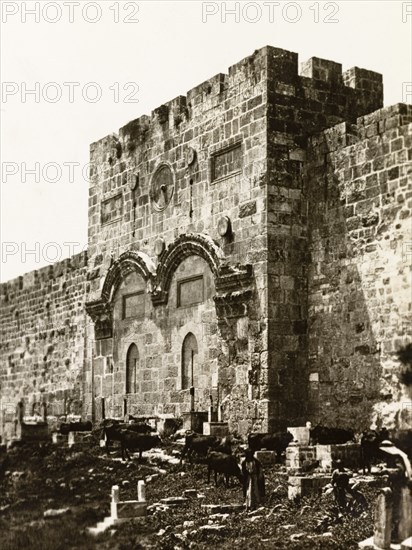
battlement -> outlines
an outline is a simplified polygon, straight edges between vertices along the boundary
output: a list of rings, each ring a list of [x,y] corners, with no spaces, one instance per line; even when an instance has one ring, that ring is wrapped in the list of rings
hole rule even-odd
[[[363,139],[380,135],[389,130],[398,128],[412,123],[412,105],[401,103],[377,110],[370,114],[358,117],[355,124],[344,122],[327,129],[318,134],[314,135],[310,138],[311,143],[314,148],[321,148],[321,152],[326,154],[354,144]]]
[[[65,276],[70,272],[87,266],[87,250],[71,257],[44,267],[38,270],[34,270],[26,273],[21,276],[15,278],[0,284],[0,295],[2,302],[5,296],[11,292],[17,292],[31,288],[37,285],[42,286],[46,283],[54,280],[61,276]]]
[[[357,125],[360,138],[361,137],[369,137],[383,133],[385,131],[402,126],[403,126],[412,122],[412,104],[399,103],[377,110],[372,113],[357,118]]]
[[[354,67],[342,72],[342,65],[337,62],[314,57],[301,64],[300,73],[297,53],[266,45],[228,68],[228,73],[219,73],[190,89],[184,96],[180,95],[154,109],[150,115],[143,115],[121,127],[118,133],[113,133],[90,145],[92,155],[99,150],[105,150],[107,158],[115,158],[116,151],[120,153],[119,140],[122,148],[130,153],[138,146],[143,143],[151,131],[185,131],[192,119],[206,116],[228,99],[241,105],[247,98],[244,89],[250,83],[250,95],[257,87],[264,93],[271,90],[282,95],[295,96],[302,101],[302,88],[312,90],[306,94],[308,100],[312,99],[313,90],[327,91],[328,89],[336,95],[336,102],[340,101],[339,95],[349,95],[356,104],[358,98],[359,108],[354,110],[356,116],[360,110],[366,113],[382,106],[383,94],[382,75],[369,70]],[[353,91],[353,99],[349,93],[349,89]]]
[[[342,65],[333,61],[325,60],[317,57],[313,57],[301,65],[300,75],[311,79],[322,80],[326,82],[331,82],[342,83]]]

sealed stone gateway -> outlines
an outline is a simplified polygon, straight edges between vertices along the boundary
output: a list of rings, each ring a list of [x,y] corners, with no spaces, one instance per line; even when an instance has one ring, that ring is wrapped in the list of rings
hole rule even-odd
[[[2,435],[15,436],[13,411],[22,394],[28,416],[45,401],[49,418],[81,414],[82,420],[163,415],[185,416],[185,423],[201,431],[203,422],[218,420],[239,433],[274,431],[311,422],[362,430],[378,419],[390,428],[406,429],[412,418],[398,354],[403,352],[405,329],[410,326],[411,296],[408,269],[411,219],[410,176],[406,160],[411,147],[412,106],[401,104],[383,108],[383,81],[379,73],[356,67],[343,72],[340,63],[314,57],[304,64],[299,75],[297,53],[267,46],[174,99],[90,145],[89,244],[86,252],[1,285],[1,320],[4,344],[0,350],[2,395]],[[218,419],[207,417],[212,398]],[[309,444],[303,431],[299,442]]]

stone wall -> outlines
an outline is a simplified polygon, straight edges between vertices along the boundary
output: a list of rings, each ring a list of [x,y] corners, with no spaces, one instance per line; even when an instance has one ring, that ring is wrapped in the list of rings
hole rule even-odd
[[[404,428],[411,422],[412,398],[398,380],[401,368],[396,354],[411,340],[407,334],[411,320],[410,289],[411,197],[409,164],[411,160],[411,109],[404,105],[382,109],[382,75],[357,67],[342,73],[341,64],[315,57],[303,64],[299,75],[297,54],[267,46],[189,91],[91,145],[88,260],[84,254],[2,285],[1,396],[14,402],[23,394],[31,413],[44,398],[53,414],[82,411],[84,417],[121,416],[125,411],[136,414],[185,413],[190,409],[187,367],[193,351],[195,410],[206,411],[211,399],[222,407],[223,420],[240,433],[304,424],[306,420],[361,429],[373,422]]]
[[[268,67],[267,160],[268,256],[268,353],[265,368],[261,365],[261,383],[270,401],[268,415],[271,419],[271,427],[275,429],[286,427],[287,423],[294,425],[304,425],[306,420],[307,388],[307,355],[308,339],[307,284],[308,270],[310,262],[308,220],[310,189],[311,183],[305,178],[306,156],[308,137],[341,121],[355,121],[356,117],[370,112],[382,106],[383,102],[382,75],[363,69],[355,68],[342,73],[342,64],[314,57],[302,65],[299,75],[297,54],[277,49],[270,49]]]
[[[289,475],[295,475],[304,474],[308,471],[308,467],[316,461],[319,462],[315,471],[331,472],[336,466],[336,461],[340,460],[345,468],[352,468],[357,470],[360,464],[361,452],[361,448],[359,444],[355,443],[345,443],[347,444],[318,445],[302,445],[290,444],[286,450],[286,468]]]
[[[81,414],[85,412],[82,405],[83,383],[83,366],[85,362],[85,350],[86,326],[87,320],[84,306],[87,287],[87,254],[83,253],[49,267],[32,272],[0,285],[1,299],[1,322],[2,338],[0,346],[0,391],[3,420],[14,415],[15,405],[20,398],[24,399],[25,415],[41,415],[41,403],[48,403],[48,415],[60,415],[68,413]]]
[[[252,268],[251,280],[241,287],[220,285],[215,271],[217,337],[214,361],[207,369],[216,373],[218,395],[232,428],[241,430],[277,428],[282,423],[303,421],[308,386],[300,382],[307,374],[307,192],[302,175],[308,136],[338,122],[370,112],[382,105],[382,76],[362,69],[352,69],[343,74],[341,64],[314,58],[305,63],[299,76],[297,54],[266,46],[230,68],[228,74],[219,74],[181,96],[121,128],[118,135],[109,136],[91,146],[92,179],[89,206],[89,267],[92,284],[89,300],[93,303],[99,300],[113,259],[121,260],[129,251],[150,262],[150,266],[141,270],[146,283],[154,276],[154,288],[147,290],[154,305],[150,315],[151,331],[161,330],[151,346],[161,355],[172,328],[174,306],[168,301],[169,281],[163,281],[165,250],[174,247],[182,235],[206,235],[218,250],[219,264],[233,270]],[[112,296],[107,296],[98,313],[94,304],[94,318],[104,317],[113,307]],[[169,278],[184,256],[177,255]],[[177,352],[173,360],[175,370],[182,360]],[[149,390],[145,401],[155,407]],[[165,401],[174,402],[178,396],[169,394]],[[214,383],[209,375],[207,384],[211,390]],[[208,339],[203,337],[202,346],[208,348]],[[160,301],[154,296],[157,292],[163,297]]]
[[[162,410],[184,412],[189,410],[188,390],[179,389],[182,339],[190,332],[196,335],[202,362],[200,384],[195,393],[196,407],[207,410],[210,395],[222,404],[236,430],[242,422],[244,432],[255,422],[263,422],[267,411],[258,408],[259,388],[256,378],[254,394],[249,388],[251,357],[255,366],[267,349],[266,322],[266,206],[263,175],[265,170],[268,52],[264,49],[229,68],[229,74],[219,74],[172,101],[121,128],[118,135],[109,136],[91,146],[92,173],[89,206],[89,270],[92,288],[87,299],[92,303],[99,300],[113,260],[123,263],[124,254],[133,254],[146,265],[139,271],[147,291],[147,318],[143,321],[132,321],[126,333],[114,322],[109,354],[118,353],[115,369],[124,370],[126,346],[123,340],[140,340],[139,357],[146,367],[142,375],[147,377],[140,396],[128,397],[136,411]],[[202,263],[201,273],[210,273],[212,294],[205,296],[205,300],[188,308],[180,308],[176,303],[177,284],[184,275],[179,272],[182,262],[187,262],[185,269],[189,277],[199,259]],[[106,301],[108,311],[113,309],[114,291]],[[171,170],[173,182],[168,186],[167,170]],[[119,285],[124,278],[124,270],[119,267]],[[194,243],[203,242],[200,250]]]
[[[371,422],[391,428],[411,428],[412,397],[398,379],[402,368],[396,354],[411,341],[412,312],[411,301],[411,259],[410,255],[412,192],[411,186],[412,106],[398,104],[359,118],[356,124],[340,124],[311,139],[308,162],[310,256],[309,277],[309,352],[310,420],[358,429],[369,428]]]
[[[217,401],[217,357],[219,353],[216,312],[213,297],[215,293],[213,277],[209,267],[203,259],[197,256],[191,256],[179,264],[171,283],[169,305],[160,312],[156,311],[146,291],[146,284],[142,277],[133,272],[124,279],[114,298],[113,337],[97,341],[94,365],[95,395],[97,399],[104,397],[106,416],[120,417],[126,411],[134,415],[144,415],[172,413],[177,416],[190,410],[189,386],[184,387],[182,368],[184,339],[190,333],[195,337],[198,350],[194,358],[195,410],[206,410],[210,403],[209,394]],[[198,275],[203,275],[203,296],[193,296],[193,302],[177,307],[178,281],[192,280]],[[145,290],[141,295],[144,304],[139,315],[123,318],[123,298],[140,289]],[[127,354],[131,345],[137,345],[138,353],[135,386],[130,392],[126,392],[126,370]],[[125,409],[124,398],[128,402]]]

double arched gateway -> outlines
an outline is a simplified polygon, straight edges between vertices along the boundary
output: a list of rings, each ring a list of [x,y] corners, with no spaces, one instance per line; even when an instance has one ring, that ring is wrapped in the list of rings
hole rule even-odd
[[[223,359],[222,343],[225,338],[229,340],[236,329],[236,319],[247,314],[248,301],[251,294],[251,268],[235,269],[226,265],[222,249],[207,235],[187,235],[180,237],[160,254],[157,268],[148,256],[138,252],[127,252],[112,263],[105,278],[99,301],[88,302],[87,309],[94,321],[96,340],[93,378],[96,399],[104,399],[106,413],[120,417],[125,411],[137,415],[149,415],[160,412],[178,414],[188,411],[191,403],[191,388],[195,387],[194,404],[196,410],[206,411],[210,403],[210,396],[217,396],[219,392],[219,364]]]

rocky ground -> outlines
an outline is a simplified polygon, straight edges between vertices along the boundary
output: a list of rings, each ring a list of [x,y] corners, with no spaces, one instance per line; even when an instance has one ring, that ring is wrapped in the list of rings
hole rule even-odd
[[[141,462],[136,457],[127,463],[121,461],[119,451],[114,451],[109,458],[97,444],[88,450],[70,449],[50,444],[19,445],[11,450],[0,474],[0,546],[2,550],[28,549],[32,550],[87,549],[128,550],[144,548],[169,549],[204,549],[213,547],[231,549],[344,550],[357,549],[357,543],[372,534],[372,503],[378,489],[369,484],[362,484],[362,491],[370,506],[356,514],[340,514],[336,508],[331,495],[304,499],[299,502],[290,502],[287,498],[287,478],[281,466],[265,469],[267,497],[265,506],[252,512],[244,511],[226,514],[224,509],[210,510],[202,506],[210,504],[242,504],[243,500],[241,488],[237,480],[228,488],[207,483],[205,464],[185,464],[181,467],[163,459],[159,453],[144,454]],[[110,516],[110,494],[112,485],[119,484],[121,500],[136,498],[136,486],[139,479],[146,479],[146,497],[149,504],[149,514],[146,519],[127,522],[95,537],[89,535],[86,528],[94,526],[106,516]],[[180,506],[154,505],[164,498],[181,496],[186,489],[196,489],[204,498],[192,498]],[[165,449],[169,456],[177,456],[179,447],[172,444]]]

